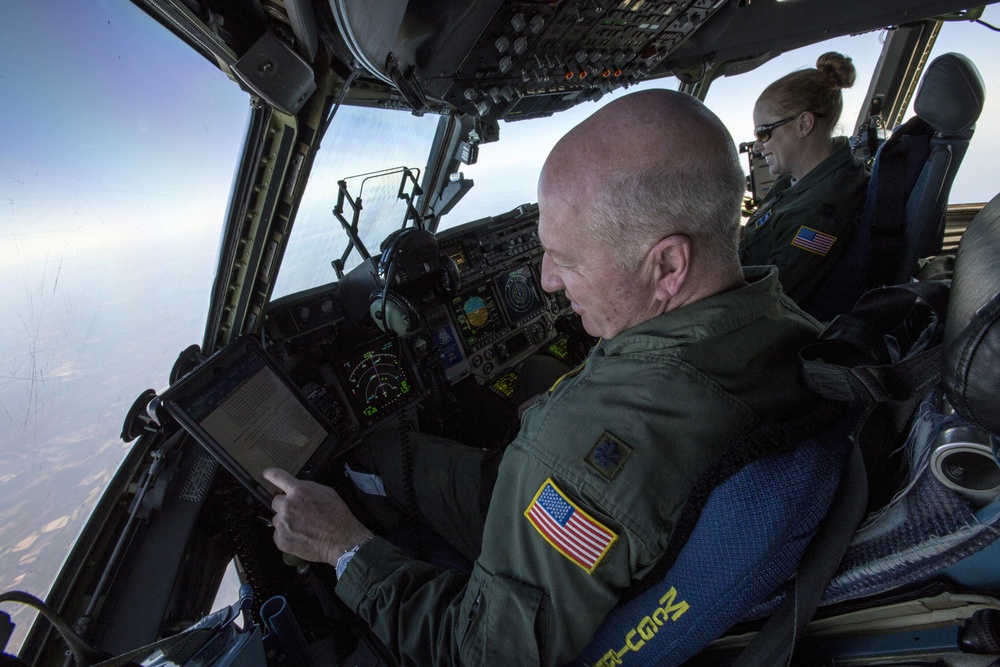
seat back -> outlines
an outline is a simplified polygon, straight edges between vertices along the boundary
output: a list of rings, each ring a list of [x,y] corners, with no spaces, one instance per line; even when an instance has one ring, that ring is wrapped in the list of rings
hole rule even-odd
[[[958,581],[964,594],[1000,590],[1000,542],[1000,500],[997,496],[997,481],[1000,476],[1000,393],[996,390],[1000,371],[1000,253],[1000,195],[996,196],[975,216],[962,239],[955,261],[941,347],[941,382],[936,394],[928,396],[921,404],[904,450],[910,459],[910,481],[889,508],[869,518],[865,525],[856,533],[839,568],[824,593],[822,607],[860,598],[875,606],[880,596],[894,590],[890,605],[904,599],[895,592],[910,584],[915,591],[936,590],[926,582]],[[853,640],[843,640],[834,656],[831,645],[813,646],[824,658],[852,655]],[[942,462],[957,451],[961,476],[950,478]],[[948,439],[948,433],[958,434],[958,442]],[[835,623],[826,619],[828,630]]]
[[[867,288],[908,282],[916,270],[918,259],[941,253],[947,204],[952,183],[967,149],[984,104],[985,88],[979,70],[965,55],[948,53],[935,59],[927,66],[914,100],[915,116],[894,130],[891,137],[880,147],[873,163],[868,195],[857,234],[842,262],[867,276]]]
[[[791,577],[836,492],[848,444],[849,423],[843,422],[803,442],[792,451],[751,462],[713,489],[690,536],[664,578],[641,595],[616,607],[607,617],[598,632],[574,664],[581,665],[680,665],[748,614]]]
[[[907,199],[904,213],[906,221],[903,256],[892,284],[908,280],[915,270],[918,259],[941,253],[948,199],[953,181],[967,150],[984,105],[985,87],[979,72],[971,60],[960,54],[947,53],[934,60],[925,73],[914,102],[914,112],[934,130],[929,139],[929,155]]]
[[[1000,445],[1000,393],[996,392],[1000,366],[1000,253],[1000,194],[995,197],[974,217],[960,243],[949,290],[945,284],[905,284],[906,289],[941,287],[947,297],[946,304],[935,309],[935,316],[944,318],[940,345],[923,353],[935,365],[915,367],[920,377],[900,375],[893,380],[897,399],[911,401],[905,394],[924,386],[913,398],[915,416],[909,424],[909,438],[900,451],[908,457],[908,476],[889,506],[873,513],[854,537],[839,568],[823,595],[822,605],[873,596],[932,577],[995,542],[1000,521],[1000,501],[987,508],[977,507],[995,490],[999,474],[996,450]],[[854,369],[854,376],[867,378],[865,386],[874,386],[872,369],[903,368],[903,363],[884,359],[865,369]],[[954,455],[962,478],[949,479],[947,460]],[[870,314],[874,320],[895,321],[895,315],[886,308]],[[886,479],[872,481],[873,486],[889,486]],[[833,357],[836,349],[827,347],[823,355]],[[872,301],[877,291],[866,294],[864,302]],[[926,340],[930,325],[921,333],[920,340]],[[881,397],[879,405],[887,404],[890,397]]]
[[[949,399],[957,412],[995,435],[1000,435],[1000,395],[997,391],[997,380],[1000,376],[1000,273],[997,269],[1000,264],[1000,193],[974,217],[960,243],[956,257],[943,344],[944,348],[943,382]]]

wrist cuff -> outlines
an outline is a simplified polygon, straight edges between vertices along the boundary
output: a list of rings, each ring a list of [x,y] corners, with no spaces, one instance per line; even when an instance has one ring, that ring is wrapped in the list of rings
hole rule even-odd
[[[339,580],[342,576],[348,565],[351,560],[361,547],[369,541],[374,538],[374,534],[369,534],[367,537],[353,547],[345,551],[337,560],[335,568],[337,579]]]

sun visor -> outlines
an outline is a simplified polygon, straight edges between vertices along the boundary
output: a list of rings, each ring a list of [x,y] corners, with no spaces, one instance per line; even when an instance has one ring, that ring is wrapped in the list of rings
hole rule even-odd
[[[389,84],[393,83],[386,70],[386,63],[391,53],[405,65],[412,66],[414,55],[411,48],[399,43],[408,4],[407,0],[331,0],[330,5],[339,28],[352,54],[363,68],[372,75]]]
[[[362,68],[370,74],[397,89],[416,114],[428,109],[426,87],[442,80],[450,87],[450,77],[463,61],[502,1],[498,0],[471,3],[457,0],[426,2],[407,0],[330,0],[331,10],[347,46]]]

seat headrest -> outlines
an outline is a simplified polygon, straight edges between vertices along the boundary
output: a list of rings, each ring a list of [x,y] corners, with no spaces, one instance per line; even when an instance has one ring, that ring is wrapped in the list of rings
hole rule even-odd
[[[991,432],[1000,435],[1000,387],[997,380],[1000,376],[1000,252],[1000,195],[997,195],[974,217],[962,238],[957,252],[944,333],[942,378],[945,390],[952,405],[960,415]]]
[[[981,114],[985,99],[985,86],[979,71],[969,58],[959,53],[946,53],[933,60],[926,68],[915,97],[914,108],[916,115],[926,121],[937,131],[948,135],[961,133],[972,128]]]

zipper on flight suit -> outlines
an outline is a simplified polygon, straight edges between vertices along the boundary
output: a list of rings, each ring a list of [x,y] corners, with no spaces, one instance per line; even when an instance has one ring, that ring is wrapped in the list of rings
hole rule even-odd
[[[468,613],[467,618],[470,624],[474,619],[477,614],[478,610],[481,600],[481,593],[479,593],[475,599]]]

